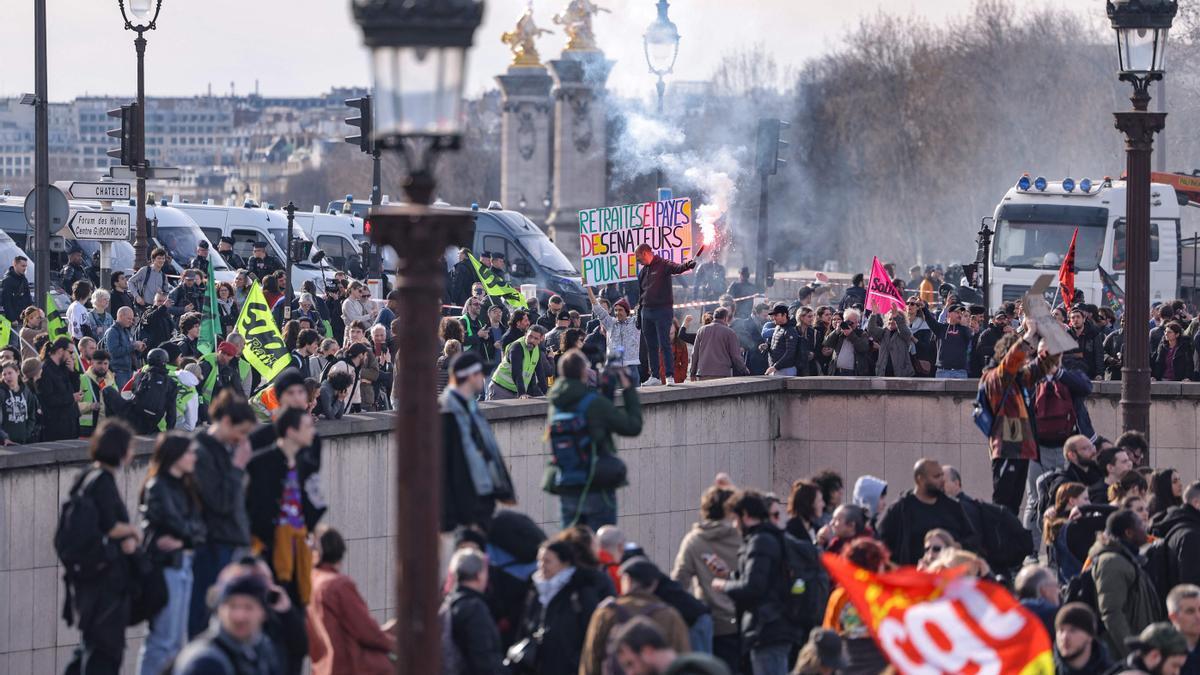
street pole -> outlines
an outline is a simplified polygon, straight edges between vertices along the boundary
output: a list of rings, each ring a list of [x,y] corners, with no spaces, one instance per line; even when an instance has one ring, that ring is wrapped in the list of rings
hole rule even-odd
[[[49,186],[48,115],[48,97],[46,0],[35,0],[35,168],[36,206],[34,239],[35,245],[35,304],[42,303],[49,288]]]
[[[292,281],[294,252],[295,248],[294,229],[294,219],[296,208],[294,202],[290,201],[284,208],[287,214],[288,228],[288,246],[286,252],[286,278],[285,305],[283,313],[285,321],[290,320],[291,308],[293,300],[293,290]]]
[[[370,200],[372,206],[380,206],[382,203],[381,180],[381,151],[377,148],[372,151],[373,167],[373,172],[371,196]]]
[[[757,228],[757,248],[755,266],[755,284],[760,287],[765,288],[765,279],[767,255],[766,251],[768,235],[768,183],[769,175],[765,172],[760,171],[760,199]]]
[[[148,163],[145,157],[145,121],[144,56],[147,42],[141,30],[139,30],[135,39],[135,47],[137,55],[137,111],[138,143],[139,147],[136,186],[137,193],[135,238],[134,242],[135,256],[134,265],[137,270],[147,265],[149,235],[147,231],[146,212],[146,187],[145,170]]]
[[[657,80],[656,86],[657,94],[657,114],[660,121],[663,119],[664,105],[665,83],[661,74],[659,74]],[[664,177],[662,167],[660,162],[657,169],[656,176],[656,189],[664,187]]]
[[[1126,136],[1127,166],[1126,197],[1127,257],[1125,299],[1125,323],[1120,407],[1123,431],[1139,431],[1150,436],[1150,376],[1148,346],[1150,275],[1150,225],[1151,157],[1154,135],[1165,127],[1166,112],[1147,112],[1149,98],[1146,87],[1137,87],[1133,97],[1134,111],[1115,113],[1115,126]]]

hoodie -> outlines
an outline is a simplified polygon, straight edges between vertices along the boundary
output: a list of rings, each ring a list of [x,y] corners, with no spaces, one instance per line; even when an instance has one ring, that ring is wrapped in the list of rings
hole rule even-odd
[[[1169,578],[1177,583],[1185,583],[1196,584],[1200,583],[1200,511],[1187,504],[1169,508],[1161,518],[1157,519],[1150,529],[1152,534],[1165,540],[1169,553]]]
[[[863,475],[856,481],[853,491],[853,504],[867,509],[868,519],[875,519],[879,514],[880,510],[879,506],[881,498],[886,493],[887,482],[870,475]]]
[[[743,539],[735,527],[725,521],[703,521],[694,524],[682,541],[670,577],[690,591],[712,609],[715,636],[736,635],[738,631],[737,616],[733,600],[726,594],[713,591],[711,585],[714,575],[704,560],[708,555],[715,555],[730,571],[737,568],[737,553]]]

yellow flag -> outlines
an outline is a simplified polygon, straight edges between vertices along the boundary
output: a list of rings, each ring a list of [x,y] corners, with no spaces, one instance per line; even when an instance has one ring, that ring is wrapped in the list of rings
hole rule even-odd
[[[11,322],[4,316],[0,314],[0,348],[2,348],[9,345],[12,335],[12,329]]]
[[[241,355],[262,377],[267,382],[271,381],[289,365],[289,353],[282,336],[275,322],[260,286],[256,281],[248,294],[234,329],[245,338],[245,347]]]
[[[66,322],[62,314],[59,310],[51,294],[47,292],[45,298],[45,310],[47,317],[47,328],[49,341],[53,342],[62,337],[69,337]]]
[[[484,287],[488,295],[501,298],[511,307],[515,309],[526,309],[528,305],[526,300],[519,291],[498,279],[492,272],[490,267],[483,266],[473,254],[468,252],[468,257],[473,266],[477,276]]]

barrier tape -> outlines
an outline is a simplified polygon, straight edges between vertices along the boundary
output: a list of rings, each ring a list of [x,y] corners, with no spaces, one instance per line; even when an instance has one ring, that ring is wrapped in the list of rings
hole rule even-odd
[[[719,304],[719,300],[707,300],[705,301],[696,301],[673,305],[673,309],[685,309]],[[740,302],[746,300],[757,298],[767,299],[767,295],[756,294],[755,295],[745,296],[737,298],[733,298],[733,302]],[[454,309],[458,310],[465,309],[465,306],[442,304],[441,309]],[[591,316],[591,314],[580,314],[580,316]]]

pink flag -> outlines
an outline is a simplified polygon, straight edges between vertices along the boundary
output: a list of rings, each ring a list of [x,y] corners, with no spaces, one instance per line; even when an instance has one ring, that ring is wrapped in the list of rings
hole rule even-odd
[[[877,257],[874,257],[869,282],[867,286],[867,294],[865,308],[880,314],[885,314],[894,308],[903,312],[906,308],[905,301]]]

